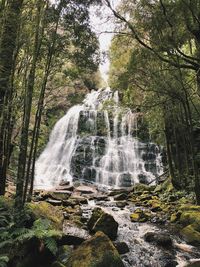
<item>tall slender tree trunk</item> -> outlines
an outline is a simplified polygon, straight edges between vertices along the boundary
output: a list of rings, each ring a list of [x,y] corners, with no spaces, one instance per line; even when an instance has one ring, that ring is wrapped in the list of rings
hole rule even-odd
[[[35,79],[36,66],[39,53],[39,32],[40,22],[41,4],[39,0],[38,0],[37,5],[36,26],[34,45],[33,56],[30,72],[28,77],[28,81],[25,95],[24,106],[23,123],[21,132],[20,145],[20,149],[18,163],[18,171],[17,175],[16,192],[15,205],[17,209],[19,209],[24,206],[23,205],[23,191],[24,189],[25,171],[27,159],[27,151],[28,143],[29,127],[30,119],[32,104],[32,99],[34,87]]]
[[[35,123],[33,133],[28,163],[26,177],[26,182],[24,192],[24,201],[25,203],[29,180],[30,182],[30,186],[28,196],[28,201],[30,201],[32,196],[33,190],[34,181],[35,167],[36,156],[37,152],[39,135],[40,131],[40,127],[44,103],[44,101],[46,86],[50,72],[52,60],[55,50],[56,39],[60,16],[62,10],[62,6],[63,2],[61,1],[59,7],[58,5],[58,10],[56,23],[52,39],[52,41],[47,58],[47,59],[43,81],[41,88],[35,119]]]
[[[9,114],[8,101],[4,98],[11,99],[5,95],[11,96],[13,91],[12,84],[12,76],[14,67],[14,63],[15,59],[14,55],[16,47],[18,27],[20,22],[20,15],[22,7],[23,0],[13,0],[8,2],[6,10],[6,14],[4,20],[3,26],[1,30],[0,51],[0,195],[3,195],[5,192],[6,183],[5,170],[5,157],[8,157],[5,153],[6,149],[5,150],[7,141],[5,137],[9,130],[7,126],[8,112]]]

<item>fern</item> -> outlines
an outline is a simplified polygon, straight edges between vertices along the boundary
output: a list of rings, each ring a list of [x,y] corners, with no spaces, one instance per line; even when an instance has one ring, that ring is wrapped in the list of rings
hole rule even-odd
[[[50,237],[48,237],[44,239],[44,243],[46,248],[48,248],[50,252],[54,255],[56,255],[56,254],[58,250],[57,244],[54,238]]]
[[[0,254],[0,267],[7,267],[7,262],[8,264],[9,258],[6,256],[1,256]]]

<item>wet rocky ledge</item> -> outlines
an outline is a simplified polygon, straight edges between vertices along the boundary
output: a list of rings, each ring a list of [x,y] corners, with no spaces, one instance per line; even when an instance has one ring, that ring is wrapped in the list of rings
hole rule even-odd
[[[34,191],[34,202],[29,204],[34,214],[39,217],[44,216],[53,221],[55,227],[62,228],[62,237],[58,238],[57,243],[59,248],[57,253],[49,265],[52,267],[63,267],[61,266],[74,267],[78,266],[87,267],[107,267],[112,266],[141,267],[150,266],[171,267],[176,266],[189,267],[200,266],[200,254],[199,250],[200,240],[200,206],[194,205],[194,197],[182,191],[176,191],[168,179],[165,182],[157,186],[149,186],[142,184],[138,184],[131,188],[117,189],[109,190],[105,188],[99,188],[95,185],[79,184],[71,185],[67,184],[63,184],[54,190],[48,191]]]

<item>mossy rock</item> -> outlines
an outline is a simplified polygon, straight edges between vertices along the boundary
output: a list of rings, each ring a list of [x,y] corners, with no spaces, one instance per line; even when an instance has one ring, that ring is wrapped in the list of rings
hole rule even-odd
[[[161,203],[158,199],[152,199],[148,201],[148,205],[152,206],[151,207],[151,210],[154,211],[161,211],[162,210]]]
[[[61,209],[61,208],[54,206],[46,202],[42,201],[43,202],[33,203],[28,203],[27,206],[29,210],[34,218],[34,220],[41,218],[43,219],[47,219],[51,222],[52,226],[52,228],[54,228],[58,230],[62,230],[63,222],[64,218],[63,217],[63,213]]]
[[[135,184],[133,188],[133,192],[137,193],[138,192],[142,192],[146,191],[151,192],[155,189],[155,187],[149,186],[145,184],[139,183],[137,184]]]
[[[189,204],[185,205],[181,205],[179,208],[179,210],[184,211],[196,211],[200,212],[200,206],[196,205],[192,205]]]
[[[181,236],[182,235],[186,242],[190,243],[191,244],[196,244],[194,245],[198,244],[199,246],[200,242],[200,232],[196,231],[193,226],[194,225],[189,225],[187,226],[180,231]]]
[[[66,265],[68,267],[120,267],[124,267],[124,265],[120,257],[118,252],[111,241],[105,234],[101,232],[97,232],[92,238],[84,242],[73,252],[68,261]]]
[[[157,185],[154,191],[155,192],[161,192],[165,191],[168,192],[172,192],[174,189],[173,185],[170,178],[169,178],[166,180],[161,184]]]
[[[98,208],[95,208],[89,221],[88,222],[88,229],[92,232],[96,232],[101,231],[107,235],[113,240],[116,239],[117,235],[118,228],[118,224],[110,214],[106,213],[102,210]]]
[[[179,220],[181,224],[186,226],[187,225],[195,223],[196,224],[200,226],[200,212],[195,210],[188,210],[190,211],[186,211],[182,212],[181,217],[180,215],[180,220]]]
[[[178,219],[177,213],[173,213],[172,215],[171,213],[170,221],[171,223],[175,223]]]
[[[150,214],[146,212],[142,211],[144,210],[139,209],[138,208],[135,212],[130,215],[130,218],[132,222],[145,222],[149,220],[150,218]]]

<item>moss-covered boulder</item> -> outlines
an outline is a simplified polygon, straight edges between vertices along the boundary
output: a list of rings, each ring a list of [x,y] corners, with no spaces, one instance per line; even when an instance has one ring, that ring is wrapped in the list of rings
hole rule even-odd
[[[107,235],[113,240],[116,239],[117,235],[118,228],[118,224],[110,214],[106,213],[102,210],[99,208],[95,208],[89,221],[88,222],[88,229],[92,232],[96,232],[101,231]]]
[[[124,267],[124,265],[119,255],[119,254],[113,244],[110,240],[105,234],[101,232],[97,232],[92,238],[86,241],[73,252],[68,261],[66,265],[68,267],[120,267]]]
[[[147,242],[152,242],[160,246],[168,248],[172,246],[172,241],[171,237],[167,234],[163,233],[149,232],[147,232],[144,236],[144,240]]]
[[[139,209],[134,210],[136,211],[130,215],[130,218],[132,222],[145,222],[149,220],[150,218],[150,213],[144,211],[138,208]]]
[[[46,202],[45,202],[41,201],[43,202],[33,203],[28,203],[27,206],[34,220],[39,219],[47,219],[51,222],[52,226],[52,228],[54,228],[58,230],[62,230],[63,220],[64,220],[63,215],[61,208],[54,206]]]
[[[187,226],[180,231],[181,236],[182,235],[186,242],[188,242],[188,243],[196,245],[197,243],[199,246],[200,242],[200,232],[196,231],[193,225],[189,225]]]
[[[182,212],[181,216],[180,217],[180,223],[185,226],[191,224],[195,223],[195,224],[199,225],[199,229],[200,227],[200,212],[197,210],[190,210]],[[199,230],[200,232],[200,229]]]

